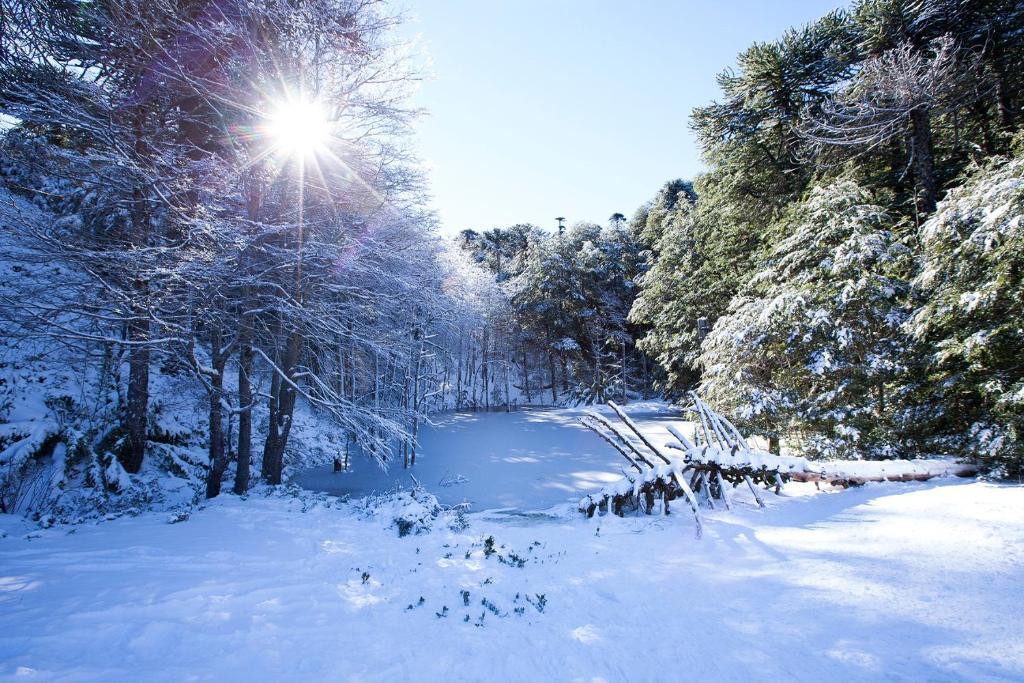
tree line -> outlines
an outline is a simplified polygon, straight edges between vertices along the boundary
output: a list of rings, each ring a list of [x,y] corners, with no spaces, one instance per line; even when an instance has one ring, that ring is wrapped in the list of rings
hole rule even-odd
[[[478,231],[466,228],[457,238],[459,248],[491,275],[499,291],[491,317],[495,321],[478,331],[485,345],[494,344],[514,375],[513,394],[526,404],[552,404],[590,402],[649,395],[655,370],[635,345],[640,329],[626,319],[638,290],[637,280],[646,267],[643,245],[622,214],[613,215],[605,227],[584,221],[553,233],[528,224]]]
[[[604,228],[584,222],[556,235],[528,225],[462,233],[461,246],[491,270],[506,296],[507,344],[519,349],[519,376],[537,388],[593,401],[656,390],[673,399],[696,389],[745,428],[766,436],[773,452],[788,447],[816,457],[880,457],[950,454],[974,457],[1003,474],[1018,475],[1024,462],[1024,379],[1019,360],[1024,354],[1021,328],[1022,96],[1024,57],[1024,6],[1005,0],[860,0],[769,42],[753,44],[718,79],[722,98],[695,110],[690,120],[709,170],[693,181],[670,180],[628,220],[617,213]]]
[[[672,395],[698,386],[707,399],[749,429],[812,455],[871,457],[941,453],[974,456],[1005,474],[1018,475],[1024,462],[1024,392],[1021,278],[1022,164],[1021,114],[1024,56],[1024,5],[998,0],[860,0],[769,42],[754,44],[738,56],[736,67],[718,75],[722,98],[693,112],[692,124],[709,170],[692,184],[672,181],[634,218],[653,254],[629,320],[648,329],[637,345],[666,371],[661,386]],[[706,335],[697,323],[709,321]]]

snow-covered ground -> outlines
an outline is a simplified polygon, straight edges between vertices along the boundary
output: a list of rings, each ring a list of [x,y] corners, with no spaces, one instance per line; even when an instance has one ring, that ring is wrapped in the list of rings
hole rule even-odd
[[[742,497],[733,512],[709,512],[704,539],[694,540],[691,516],[582,519],[566,505],[546,515],[473,514],[469,529],[403,537],[330,498],[316,505],[305,499],[224,496],[179,524],[157,513],[85,526],[31,530],[14,518],[2,519],[8,537],[0,539],[0,678],[7,680],[146,681],[210,680],[637,680],[1020,680],[1024,675],[1024,619],[1018,606],[1024,571],[1024,488],[950,479],[924,483],[888,483],[817,495],[812,485],[789,485],[786,497],[768,496],[770,508],[760,511]]]
[[[315,467],[299,473],[292,479],[302,487],[334,494],[358,496],[383,491],[398,485],[411,486],[410,473],[446,505],[469,501],[475,511],[499,508],[542,510],[561,503],[578,501],[582,494],[593,493],[619,479],[626,460],[578,422],[585,411],[595,410],[616,419],[609,408],[601,406],[552,410],[530,409],[513,412],[457,413],[437,417],[422,429],[415,468],[406,471],[399,460],[385,471],[366,459],[355,459],[351,472],[334,473],[330,466]],[[650,401],[630,403],[628,412],[657,445],[672,438],[664,426],[669,420],[689,433],[692,428],[680,423],[679,412],[664,402]]]

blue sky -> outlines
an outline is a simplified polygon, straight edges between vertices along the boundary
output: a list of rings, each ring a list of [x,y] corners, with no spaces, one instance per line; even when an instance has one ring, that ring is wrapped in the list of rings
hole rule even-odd
[[[751,0],[688,1],[538,0],[420,0],[409,5],[410,21],[404,31],[418,35],[433,75],[418,91],[413,103],[430,111],[417,127],[418,147],[429,169],[433,205],[446,232],[530,222],[551,229],[555,216],[604,223],[616,210],[629,216],[669,178],[695,176],[701,169],[698,147],[687,125],[691,109],[718,97],[715,76],[752,42],[777,39],[786,28],[811,21],[845,2],[834,0],[757,1]]]

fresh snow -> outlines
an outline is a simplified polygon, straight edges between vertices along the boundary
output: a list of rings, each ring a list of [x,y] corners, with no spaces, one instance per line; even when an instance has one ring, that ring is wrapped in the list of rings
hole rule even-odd
[[[586,519],[564,507],[543,515],[472,514],[469,529],[403,537],[332,498],[220,498],[176,525],[155,513],[93,525],[32,530],[16,518],[4,518],[0,557],[0,680],[150,681],[209,680],[681,680],[1018,680],[1024,676],[1024,619],[1017,605],[1024,574],[1024,488],[955,480],[874,484],[842,492],[814,494],[813,485],[792,485],[763,512],[743,501],[730,512],[708,512],[704,539],[694,540],[690,515]],[[484,541],[492,535],[495,553],[485,558]]]
[[[570,501],[619,477],[618,456],[577,424],[583,409],[450,416],[425,432],[423,451],[412,473],[447,504],[470,498],[476,506],[463,530],[451,514],[434,520],[432,532],[399,538],[393,516],[430,509],[406,495],[351,502],[294,488],[240,498],[226,494],[189,514],[150,513],[92,524],[37,529],[18,516],[0,517],[0,680],[148,681],[209,680],[673,680],[684,676],[706,680],[1020,680],[1024,675],[1024,618],[1017,606],[1024,568],[1024,488],[947,478],[921,483],[880,483],[842,491],[818,491],[813,484],[790,484],[761,511],[743,488],[734,489],[734,510],[705,510],[704,538],[696,540],[690,514],[584,518]],[[400,465],[384,475],[358,460],[355,473],[308,475],[366,493],[409,480]],[[630,405],[630,413],[655,444],[668,439],[669,409],[662,403]]]

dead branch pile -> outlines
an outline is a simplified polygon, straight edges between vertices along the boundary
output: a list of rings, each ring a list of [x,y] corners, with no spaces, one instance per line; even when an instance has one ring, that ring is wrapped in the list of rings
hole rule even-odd
[[[619,452],[630,466],[621,479],[598,493],[584,496],[578,508],[590,518],[597,512],[623,516],[627,510],[652,514],[659,502],[661,514],[669,514],[670,501],[684,499],[695,517],[697,537],[702,534],[701,504],[713,509],[719,504],[731,509],[730,491],[737,486],[747,486],[759,506],[764,508],[763,489],[774,488],[777,494],[787,480],[822,482],[845,486],[872,481],[911,481],[946,475],[971,476],[977,471],[970,465],[947,465],[937,468],[917,465],[910,461],[896,461],[887,469],[883,467],[876,473],[865,474],[849,464],[848,471],[835,464],[814,463],[802,457],[775,455],[752,446],[729,420],[714,411],[695,393],[691,392],[692,405],[685,409],[694,414],[698,425],[692,441],[670,424],[667,428],[674,438],[663,450],[653,444],[622,409],[612,401],[607,402],[624,427],[595,412],[587,412],[580,421]]]

